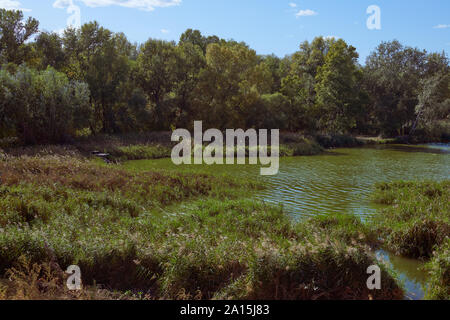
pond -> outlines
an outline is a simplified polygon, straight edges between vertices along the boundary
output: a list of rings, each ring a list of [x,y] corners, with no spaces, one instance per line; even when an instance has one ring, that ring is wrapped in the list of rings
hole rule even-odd
[[[351,213],[364,216],[376,213],[377,206],[369,200],[375,183],[399,180],[439,180],[450,179],[450,144],[432,144],[430,145],[384,145],[359,148],[331,150],[322,155],[303,157],[281,158],[280,163],[280,173],[275,176],[261,177],[267,185],[266,189],[255,195],[257,199],[272,203],[283,205],[285,212],[295,217],[332,213]],[[260,175],[258,166],[241,165],[186,166],[176,167],[169,159],[155,160],[132,161],[125,163],[126,167],[144,169],[161,168],[177,170],[208,172],[217,174],[226,173],[235,175],[244,179]],[[405,282],[408,291],[408,297],[418,299],[423,298],[423,291],[421,287],[426,283],[426,277],[419,269],[422,264],[417,261],[399,258],[382,252],[383,259],[389,261]]]

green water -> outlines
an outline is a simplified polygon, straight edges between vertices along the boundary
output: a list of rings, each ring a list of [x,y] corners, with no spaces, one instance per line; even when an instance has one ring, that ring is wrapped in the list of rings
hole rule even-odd
[[[338,149],[316,156],[284,158],[280,159],[280,170],[278,175],[269,177],[260,177],[268,187],[254,196],[258,199],[277,204],[282,204],[286,212],[294,217],[307,216],[318,214],[337,213],[351,213],[364,216],[375,213],[377,208],[370,200],[370,195],[375,183],[399,180],[437,180],[450,179],[450,144],[436,144],[419,146],[397,145],[378,146],[350,149]],[[156,160],[130,161],[123,165],[140,170],[148,170],[154,168],[162,168],[173,170],[207,172],[217,174],[228,173],[244,179],[259,177],[259,167],[247,165],[179,166],[173,165],[170,159]],[[423,298],[422,286],[426,283],[425,273],[419,270],[422,264],[417,261],[405,259],[383,253],[404,281],[410,298]]]
[[[237,176],[243,179],[258,177],[263,180],[268,187],[255,196],[259,199],[273,203],[282,204],[286,212],[294,216],[310,215],[332,213],[352,213],[362,215],[373,214],[377,208],[369,201],[369,196],[376,182],[387,182],[397,180],[441,180],[450,178],[450,145],[415,146],[393,145],[350,149],[337,149],[322,155],[314,156],[284,158],[280,159],[280,170],[278,175],[267,177],[259,177],[259,167],[247,165],[175,166],[170,159],[133,161],[127,162],[125,167],[143,170],[155,168],[162,168],[173,170],[207,172],[218,174],[225,173]]]

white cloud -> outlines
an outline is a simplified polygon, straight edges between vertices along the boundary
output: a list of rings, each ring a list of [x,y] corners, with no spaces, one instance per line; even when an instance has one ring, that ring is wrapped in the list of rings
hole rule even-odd
[[[290,5],[289,6],[292,8],[296,8],[297,6],[297,4],[292,2],[288,4]]]
[[[176,6],[181,4],[182,0],[76,0],[83,2],[86,6],[91,7],[105,7],[114,5],[129,8],[133,8],[145,11],[152,11],[156,9],[154,8],[161,7],[159,8],[165,7]],[[66,0],[58,0],[54,2],[54,6],[64,4],[70,2]]]
[[[300,10],[296,13],[296,17],[311,16],[317,15],[318,13],[312,10],[308,9],[304,10]]]
[[[15,10],[28,11],[32,11],[29,9],[23,8],[22,9],[21,4],[19,1],[11,0],[0,0],[0,8],[3,8],[9,10]]]
[[[432,28],[439,29],[443,29],[450,28],[450,24],[440,24],[435,26]]]
[[[166,29],[161,29],[161,33],[166,34],[170,33],[170,30]]]

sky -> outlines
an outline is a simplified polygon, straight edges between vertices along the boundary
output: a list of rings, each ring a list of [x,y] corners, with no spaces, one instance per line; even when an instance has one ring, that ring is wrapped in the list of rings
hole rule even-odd
[[[406,45],[430,51],[449,52],[450,46],[450,0],[444,0],[270,0],[0,0],[0,7],[11,9],[23,9],[25,16],[32,16],[40,21],[40,29],[47,31],[61,31],[69,24],[76,25],[95,20],[112,31],[125,33],[130,41],[140,43],[144,42],[149,38],[153,38],[177,41],[182,33],[188,28],[199,29],[205,35],[216,35],[222,38],[245,42],[259,54],[275,54],[281,57],[295,52],[304,40],[310,41],[318,36],[342,38],[358,49],[361,64],[380,42],[396,39]],[[374,4],[380,11],[366,11]],[[369,18],[371,23],[370,30],[366,22]]]

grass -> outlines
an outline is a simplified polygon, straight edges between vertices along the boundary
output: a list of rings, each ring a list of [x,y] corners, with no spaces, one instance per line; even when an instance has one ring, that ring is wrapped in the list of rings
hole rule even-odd
[[[402,298],[402,290],[387,269],[383,269],[383,289],[375,292],[366,289],[367,267],[377,263],[372,250],[366,245],[371,239],[360,220],[350,216],[333,216],[317,217],[296,223],[283,213],[283,208],[245,199],[261,186],[258,182],[238,181],[230,177],[160,171],[132,172],[71,157],[47,156],[43,157],[7,157],[0,162],[1,181],[0,192],[0,273],[11,280],[0,286],[0,297],[7,299],[19,298],[88,299],[96,295],[106,299],[148,298],[153,299],[375,299]],[[64,288],[61,271],[73,263],[80,266],[85,289],[76,296],[72,296]]]
[[[12,139],[10,143],[0,143],[0,148],[3,148],[6,154],[17,157],[22,156],[46,156],[50,155],[69,156],[79,158],[88,157],[92,157],[92,152],[96,151],[109,154],[113,161],[119,161],[153,159],[170,158],[172,149],[174,145],[171,141],[171,132],[150,132],[148,133],[112,135],[100,135],[96,136],[80,137],[76,140],[66,145],[28,146],[18,146]],[[329,136],[307,137],[301,134],[295,133],[280,133],[280,156],[284,157],[317,155],[323,152],[325,148],[344,147],[352,147],[361,145],[356,139],[346,136]],[[246,155],[248,156],[249,148],[246,147]]]
[[[450,239],[447,238],[446,242],[434,252],[433,256],[426,266],[427,270],[431,276],[430,283],[430,289],[427,293],[426,298],[436,300],[438,299],[443,300],[450,300]]]
[[[112,157],[116,160],[123,161],[131,160],[154,159],[171,158],[171,148],[158,145],[129,145],[131,146],[118,147],[114,149],[110,152]]]

